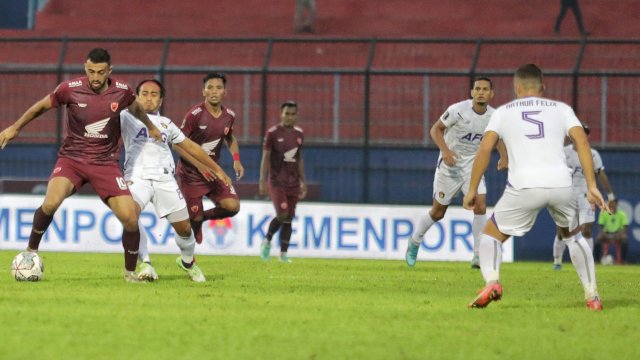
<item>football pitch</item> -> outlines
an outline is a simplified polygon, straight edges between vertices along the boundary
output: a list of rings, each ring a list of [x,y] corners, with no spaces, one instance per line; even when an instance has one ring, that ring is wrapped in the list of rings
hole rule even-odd
[[[122,280],[123,254],[40,253],[45,263],[45,279],[37,283],[21,283],[14,280],[9,270],[15,251],[0,251],[0,262],[5,269],[0,277],[0,359],[399,359],[640,359],[640,342],[636,339],[640,325],[640,268],[636,266],[597,266],[597,275],[604,312],[593,313],[584,306],[582,286],[571,264],[565,263],[562,272],[551,271],[551,263],[522,262],[502,265],[503,299],[484,309],[467,309],[466,305],[483,285],[481,274],[461,262],[419,262],[413,270],[400,261],[295,259],[293,264],[279,263],[275,258],[265,264],[257,257],[198,256],[198,263],[208,277],[205,284],[192,283],[174,264],[175,256],[155,255],[152,260],[161,279],[153,283],[129,284]]]

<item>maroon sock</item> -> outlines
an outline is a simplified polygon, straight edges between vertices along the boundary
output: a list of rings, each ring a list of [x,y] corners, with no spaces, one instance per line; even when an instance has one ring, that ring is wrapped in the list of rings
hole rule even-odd
[[[268,231],[266,235],[266,239],[270,242],[272,238],[275,233],[280,229],[281,225],[281,224],[277,217],[273,219],[272,220],[269,225]]]
[[[41,241],[43,235],[52,221],[54,215],[48,215],[43,212],[42,207],[36,209],[34,216],[32,229],[28,243],[28,247],[33,250],[38,250],[39,245]]]
[[[292,232],[292,226],[290,222],[286,222],[288,223],[283,223],[280,230],[280,234],[281,252],[287,252],[289,245]]]
[[[200,221],[192,220],[190,221],[193,233],[197,243],[201,244],[203,239],[201,229],[203,222],[204,221]]]
[[[229,217],[233,217],[238,212],[230,211],[228,210],[223,208],[215,207],[216,208],[209,209],[204,211],[204,213],[203,217],[205,220],[216,219],[223,219]]]
[[[129,232],[124,229],[122,237],[122,242],[124,250],[125,265],[125,269],[129,271],[135,271],[138,255],[139,246],[140,238],[140,233],[138,229],[134,232]]]

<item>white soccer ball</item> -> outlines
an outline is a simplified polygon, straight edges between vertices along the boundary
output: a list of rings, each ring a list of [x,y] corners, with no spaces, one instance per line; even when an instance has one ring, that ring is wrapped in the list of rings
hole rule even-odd
[[[12,274],[17,281],[38,281],[42,279],[44,274],[44,263],[37,253],[25,251],[18,254],[13,260],[11,267]]]
[[[608,255],[602,257],[601,260],[601,264],[604,265],[613,265],[614,263],[614,259],[613,255],[609,254],[606,254]]]

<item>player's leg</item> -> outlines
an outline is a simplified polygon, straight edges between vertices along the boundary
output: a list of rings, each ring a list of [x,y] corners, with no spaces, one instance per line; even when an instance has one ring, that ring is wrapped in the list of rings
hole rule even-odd
[[[286,221],[288,213],[287,209],[288,207],[286,193],[283,188],[269,185],[269,192],[276,215],[270,222],[266,235],[261,244],[261,251],[260,255],[262,260],[265,261],[269,260],[272,239],[276,232],[281,229],[283,223]],[[281,230],[280,237],[281,243],[283,235]]]
[[[568,9],[568,5],[566,4],[567,0],[561,0],[561,8],[557,18],[556,21],[554,28],[554,31],[557,35],[560,31],[560,26],[566,14]]]
[[[154,194],[154,188],[151,180],[145,180],[138,178],[129,178],[127,181],[134,203],[136,214],[139,218],[142,211],[152,199]],[[139,222],[140,238],[138,253],[138,259],[140,262],[138,276],[142,279],[150,281],[158,280],[158,276],[151,263],[150,255],[148,249],[148,240],[146,231]]]
[[[125,264],[125,269],[130,274],[134,272],[136,268],[140,241],[140,233],[138,223],[138,216],[135,209],[135,203],[130,195],[112,196],[107,200],[107,204],[114,214],[123,225],[123,229],[122,242],[124,250]]]
[[[68,178],[60,176],[52,178],[49,182],[44,200],[41,206],[37,208],[34,214],[33,224],[28,244],[27,251],[37,251],[42,238],[53,219],[55,213],[64,200],[75,191],[74,185]]]
[[[287,254],[290,242],[292,231],[292,221],[295,215],[295,210],[299,196],[299,190],[297,191],[287,191],[286,196],[286,201],[287,207],[282,209],[284,217],[280,231],[280,244],[281,246],[280,261],[286,263],[290,263],[291,261]],[[282,216],[278,213],[278,217]]]
[[[176,243],[180,250],[181,256],[176,259],[176,263],[178,267],[185,271],[194,282],[202,282],[207,281],[199,266],[195,264],[194,257],[195,245],[196,243],[188,216],[188,212],[186,208],[168,215],[166,219],[170,222],[176,233]]]
[[[556,227],[556,233],[554,238],[553,249],[553,270],[561,270],[562,264],[563,255],[566,245],[562,240],[559,233],[559,229]]]
[[[452,199],[460,190],[465,182],[462,178],[456,178],[446,177],[437,171],[434,177],[433,190],[433,200],[431,209],[426,215],[421,217],[415,227],[415,230],[408,242],[407,250],[405,254],[405,261],[409,267],[415,266],[417,259],[417,255],[424,236],[434,223],[443,218]]]
[[[204,211],[203,216],[204,220],[218,219],[222,219],[235,216],[240,211],[240,205],[239,198],[233,186],[231,185],[225,185],[221,180],[214,180],[214,185],[213,183],[214,190],[207,195],[216,206],[214,208]]]
[[[480,268],[479,263],[479,243],[482,232],[487,222],[486,213],[486,187],[484,177],[482,177],[478,188],[478,194],[475,200],[475,205],[473,210],[474,214],[472,225],[473,243],[473,257],[471,263],[471,268],[478,269]],[[467,179],[462,187],[463,193],[465,193],[469,186]]]

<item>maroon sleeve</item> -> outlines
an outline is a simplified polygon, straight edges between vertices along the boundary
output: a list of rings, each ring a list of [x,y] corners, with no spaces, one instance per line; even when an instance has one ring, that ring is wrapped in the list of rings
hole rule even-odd
[[[194,125],[197,120],[193,114],[192,115],[192,111],[189,111],[185,116],[181,125],[180,128],[184,134],[189,139],[193,131],[193,127]]]
[[[68,82],[64,82],[59,84],[53,92],[49,94],[53,107],[55,108],[68,103],[69,96],[70,92],[70,88],[68,86]]]
[[[123,100],[125,103],[127,108],[128,107],[136,100],[136,95],[130,85],[128,88],[125,93],[125,96]]]
[[[268,129],[265,135],[265,141],[264,139],[263,149],[265,150],[271,150],[272,146],[273,136],[272,138],[273,131],[270,131]]]

